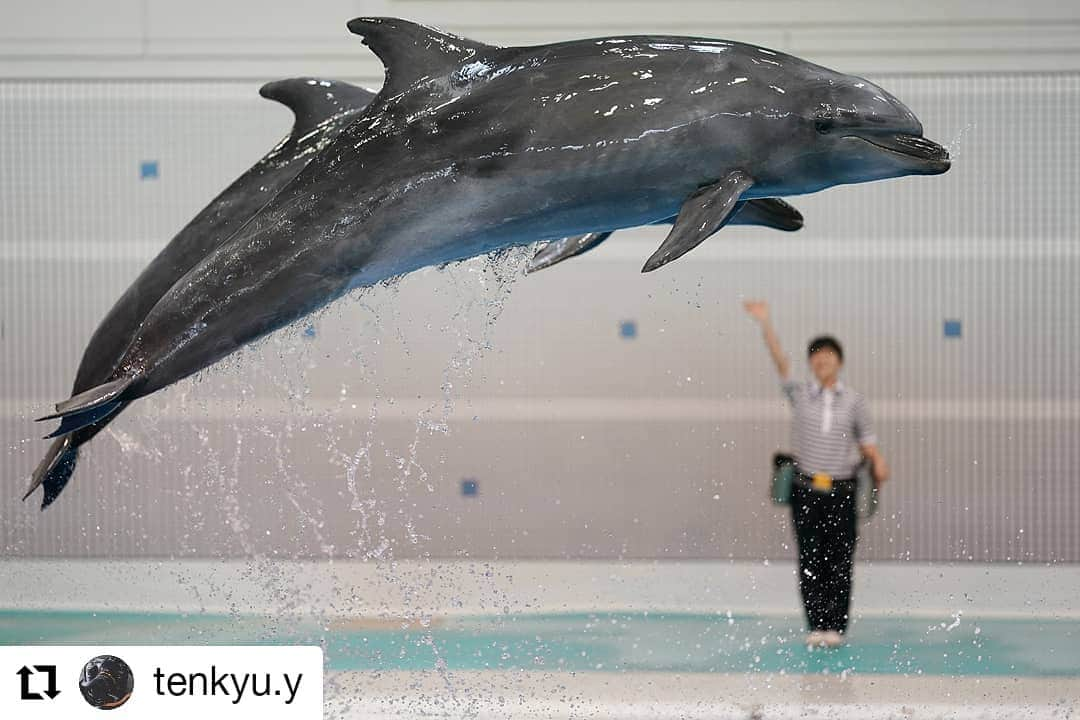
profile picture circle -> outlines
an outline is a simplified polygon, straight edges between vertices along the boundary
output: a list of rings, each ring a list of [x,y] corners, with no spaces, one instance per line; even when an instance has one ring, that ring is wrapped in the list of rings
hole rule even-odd
[[[134,683],[133,674],[129,665],[120,658],[110,655],[100,655],[87,662],[80,675],[79,685],[81,693],[87,703],[96,708],[106,710],[118,708],[126,703],[132,694]]]

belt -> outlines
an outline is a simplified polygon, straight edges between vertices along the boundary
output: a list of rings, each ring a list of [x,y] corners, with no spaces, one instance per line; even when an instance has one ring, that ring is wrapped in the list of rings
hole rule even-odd
[[[857,488],[858,481],[856,477],[842,478],[836,478],[824,473],[808,474],[796,467],[795,472],[795,480],[802,486],[821,492],[830,492],[837,490],[848,492],[854,492]]]

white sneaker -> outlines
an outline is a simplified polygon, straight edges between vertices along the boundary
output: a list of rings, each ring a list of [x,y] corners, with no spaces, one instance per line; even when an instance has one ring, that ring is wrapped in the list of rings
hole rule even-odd
[[[843,645],[845,641],[843,636],[839,631],[831,630],[823,633],[822,641],[825,646],[831,648],[835,648]]]
[[[806,645],[810,648],[824,647],[826,643],[825,632],[817,630],[814,630],[807,635],[805,639]]]

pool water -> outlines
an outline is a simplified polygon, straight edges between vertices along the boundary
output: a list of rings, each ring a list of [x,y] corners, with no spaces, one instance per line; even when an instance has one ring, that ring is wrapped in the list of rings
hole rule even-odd
[[[1054,677],[1080,676],[1080,621],[951,617],[940,621],[905,617],[859,619],[851,628],[849,645],[834,650],[806,648],[801,618],[659,613],[546,614],[439,618],[429,621],[388,620],[320,623],[313,620],[201,614],[84,613],[57,611],[0,611],[0,644],[323,644],[329,670],[556,670],[602,672],[648,671],[703,673],[871,674]]]

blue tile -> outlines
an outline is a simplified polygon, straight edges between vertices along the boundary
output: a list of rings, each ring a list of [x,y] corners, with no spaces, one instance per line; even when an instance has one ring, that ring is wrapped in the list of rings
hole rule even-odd
[[[637,335],[637,327],[636,322],[632,320],[624,321],[620,324],[619,333],[620,337],[627,339],[634,339]]]
[[[311,338],[316,337],[316,330],[314,326],[309,324],[305,328],[303,332],[304,337]]]
[[[140,165],[140,179],[144,180],[149,179],[157,179],[159,176],[159,167],[157,161],[143,161]]]
[[[461,481],[461,494],[468,497],[477,496],[478,494],[478,482],[474,479],[468,478]]]
[[[944,320],[944,336],[947,338],[960,338],[962,335],[962,324],[960,320]]]

